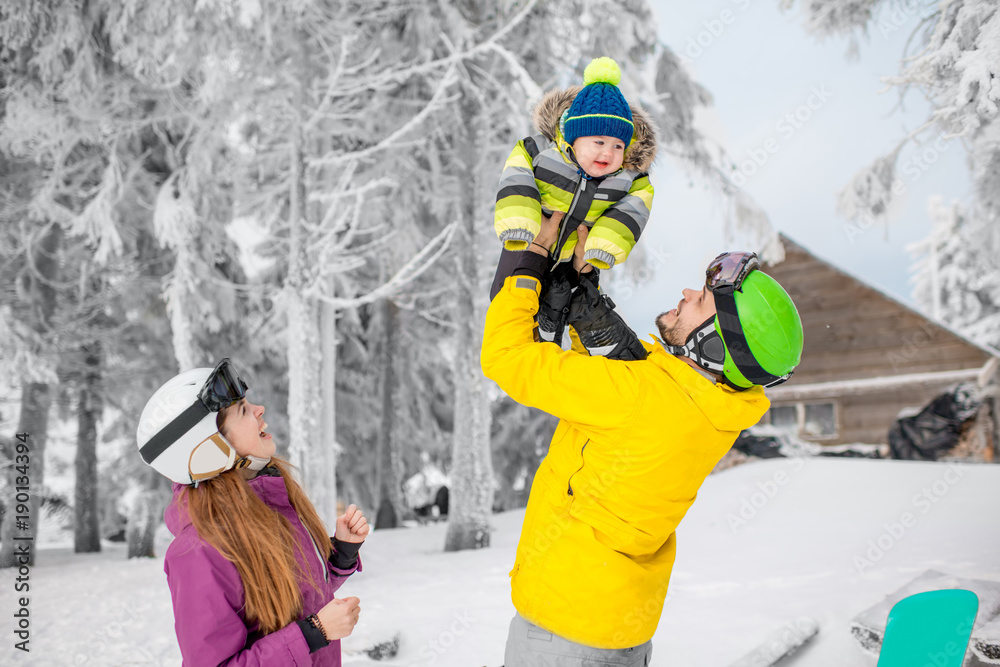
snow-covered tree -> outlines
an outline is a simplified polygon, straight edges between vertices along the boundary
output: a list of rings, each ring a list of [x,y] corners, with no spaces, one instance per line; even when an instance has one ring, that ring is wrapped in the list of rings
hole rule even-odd
[[[287,365],[289,453],[302,472],[304,484],[324,519],[331,525],[336,514],[334,407],[337,311],[380,298],[419,273],[413,265],[381,287],[382,293],[337,293],[344,275],[359,270],[389,236],[393,221],[365,215],[394,182],[384,164],[402,142],[411,141],[421,118],[439,102],[433,93],[415,99],[417,114],[387,115],[395,93],[410,79],[402,52],[382,37],[409,9],[397,3],[319,2],[262,5],[223,1],[126,7],[112,20],[119,56],[146,79],[158,77],[177,103],[163,112],[181,123],[169,129],[174,163],[156,201],[159,237],[175,252],[176,262],[167,293],[179,364],[192,366],[200,355],[195,348],[198,331],[224,326],[234,301],[233,275],[219,275],[215,268],[230,255],[223,226],[238,234],[250,224],[265,232],[254,256],[275,263],[257,303],[274,309],[257,317],[284,333]],[[415,247],[410,254],[417,267],[431,256]]]
[[[97,260],[106,259],[121,243],[114,233],[103,234],[103,218],[120,184],[114,152],[105,152],[103,136],[85,123],[74,124],[70,106],[80,111],[96,101],[92,84],[104,61],[98,46],[88,40],[91,15],[74,7],[49,7],[47,3],[25,3],[0,10],[0,60],[4,65],[0,78],[0,152],[4,165],[4,199],[13,206],[6,209],[4,226],[10,225],[5,250],[3,306],[10,317],[12,357],[7,358],[23,380],[19,431],[32,435],[30,478],[33,489],[28,527],[21,535],[34,536],[41,516],[39,501],[44,492],[44,466],[51,388],[59,374],[60,354],[71,347],[75,324],[59,298],[67,285],[91,259],[70,249],[79,248],[79,235],[95,241]],[[0,527],[0,566],[13,565],[13,512],[5,512]],[[83,425],[94,413],[83,410],[80,414]],[[80,283],[82,294],[87,293],[87,279]],[[100,174],[110,174],[105,187]]]
[[[925,141],[961,139],[969,150],[977,187],[980,192],[996,192],[999,174],[990,168],[997,141],[993,127],[1000,106],[1000,87],[996,83],[1000,70],[1000,14],[995,0],[957,0],[898,3],[891,0],[807,0],[801,3],[808,30],[818,36],[849,35],[854,51],[860,38],[875,30],[884,35],[898,30],[913,16],[920,20],[908,43],[914,51],[903,54],[898,74],[882,78],[902,96],[915,87],[931,104],[930,113],[923,123],[901,139],[895,147],[858,173],[840,196],[839,207],[848,218],[882,217],[893,198],[905,189],[896,172],[896,162],[903,147],[912,142],[919,144]],[[795,0],[780,0],[786,10],[795,4]]]
[[[44,455],[48,431],[49,409],[52,402],[52,385],[56,384],[53,327],[56,305],[56,285],[60,281],[59,256],[64,234],[58,224],[34,225],[25,224],[27,190],[31,187],[20,176],[31,173],[30,165],[21,165],[15,170],[0,169],[5,175],[0,181],[0,228],[3,232],[0,254],[0,283],[3,300],[0,304],[0,360],[2,369],[8,377],[20,378],[20,412],[17,425],[17,434],[28,434],[29,456],[27,472],[32,488],[27,526],[16,527],[14,511],[5,511],[0,519],[0,568],[17,566],[14,535],[31,538],[37,535],[44,480]],[[3,489],[14,490],[19,472],[15,465],[14,438],[4,438],[0,455],[3,465]],[[16,164],[0,155],[0,167],[8,168]]]
[[[456,98],[446,109],[429,117],[433,143],[416,151],[407,183],[416,183],[421,193],[408,199],[405,187],[399,192],[407,210],[430,209],[440,220],[455,220],[463,226],[454,248],[454,264],[444,264],[453,274],[428,274],[426,293],[437,296],[418,296],[419,309],[444,319],[454,330],[455,425],[452,456],[452,497],[448,549],[487,545],[492,479],[488,440],[491,396],[477,364],[489,279],[495,263],[497,243],[488,224],[496,180],[512,143],[530,132],[529,109],[546,88],[577,83],[586,64],[597,55],[610,55],[623,63],[625,95],[647,108],[663,126],[664,155],[680,162],[685,171],[705,177],[730,203],[732,227],[768,238],[772,235],[765,215],[727,179],[724,153],[708,146],[693,126],[694,107],[709,103],[708,94],[690,79],[673,52],[658,43],[648,3],[551,1],[501,3],[442,3],[425,7],[426,17],[401,29],[400,42],[415,41],[414,68],[431,73],[451,71],[452,84],[447,90]],[[444,39],[413,40],[421,25],[444,26]],[[439,307],[443,296],[457,306],[450,312]]]
[[[58,227],[65,238],[60,260],[64,282],[51,284],[57,294],[58,370],[70,385],[80,388],[77,497],[79,516],[96,516],[94,441],[106,398],[99,389],[103,380],[125,379],[134,383],[137,368],[145,372],[140,381],[149,396],[158,384],[156,371],[175,372],[174,363],[164,368],[156,351],[141,359],[118,344],[124,339],[134,344],[133,331],[147,329],[150,322],[133,304],[159,299],[160,264],[150,247],[155,207],[165,245],[177,251],[179,269],[168,286],[168,296],[192,283],[190,265],[200,268],[199,275],[223,274],[226,263],[215,250],[226,237],[220,232],[198,243],[199,261],[193,261],[171,240],[188,232],[181,215],[165,215],[161,193],[171,191],[174,212],[185,208],[175,202],[184,161],[176,159],[193,143],[191,104],[182,81],[175,86],[164,85],[162,70],[150,72],[148,52],[167,49],[175,32],[164,29],[164,12],[136,4],[95,2],[85,4],[33,2],[6,7],[0,15],[6,68],[3,92],[4,114],[0,134],[0,149],[32,165],[34,185],[21,227],[30,222]],[[225,301],[227,280],[212,290],[201,287],[189,293],[214,295],[213,301],[186,299],[200,309],[197,328],[174,326],[175,340],[193,341],[198,333],[218,335],[218,321],[233,317]],[[194,353],[177,354],[183,365],[201,361]],[[150,516],[157,516],[160,500],[150,500]],[[95,536],[82,537],[77,541],[100,545]],[[183,351],[195,350],[194,342],[174,346]],[[158,274],[156,282],[143,279]]]
[[[1000,259],[978,240],[995,233],[995,229],[977,229],[977,219],[968,215],[959,201],[947,206],[940,196],[930,198],[928,209],[933,228],[929,237],[909,247],[916,258],[913,269],[914,297],[919,305],[934,318],[946,323],[973,339],[998,348],[1000,344]]]
[[[920,248],[928,252],[918,267],[917,298],[939,314],[940,318],[980,342],[995,345],[1000,341],[1000,323],[993,317],[998,299],[995,282],[1000,244],[1000,127],[997,120],[1000,103],[1000,6],[996,0],[928,0],[902,3],[889,0],[802,0],[808,30],[820,36],[850,35],[855,52],[859,37],[876,31],[885,36],[900,29],[912,18],[920,19],[900,63],[900,72],[883,79],[903,97],[914,88],[932,104],[924,123],[902,138],[894,148],[857,173],[840,195],[838,206],[842,214],[866,227],[884,216],[893,199],[906,190],[906,173],[897,175],[897,163],[902,148],[911,142],[919,146],[932,143],[939,151],[946,141],[960,141],[967,150],[974,184],[974,198],[963,208],[947,208],[939,201],[930,202],[934,231]],[[968,263],[949,267],[949,258],[961,256]],[[920,162],[908,166],[912,171],[927,168]],[[783,8],[794,6],[795,0],[780,0]]]
[[[50,2],[34,0],[0,6],[0,157],[14,166],[0,174],[5,199],[1,275],[0,357],[26,379],[22,416],[43,444],[50,384],[68,377],[80,403],[81,475],[88,475],[94,422],[114,414],[101,430],[129,444],[99,484],[115,489],[141,479],[142,493],[131,492],[130,555],[152,555],[151,535],[170,490],[135,457],[132,422],[155,387],[180,368],[210,364],[226,353],[239,357],[268,407],[269,430],[280,432],[321,515],[332,524],[338,477],[351,492],[376,501],[375,424],[382,420],[393,473],[418,465],[421,451],[452,464],[454,509],[448,543],[455,548],[488,544],[493,478],[489,439],[496,392],[479,372],[478,355],[489,280],[498,246],[488,219],[501,163],[515,140],[530,133],[528,109],[545,88],[576,83],[590,58],[609,54],[623,64],[625,90],[660,121],[663,153],[705,178],[731,202],[736,227],[767,220],[725,177],[725,158],[692,128],[693,108],[710,100],[657,38],[645,1],[521,0],[419,3],[349,0],[266,4],[228,0]],[[395,378],[376,381],[386,366],[376,343],[392,333]],[[376,303],[395,311],[397,326],[385,330],[371,315]],[[357,468],[336,474],[339,451]],[[101,393],[101,383],[134,390]]]

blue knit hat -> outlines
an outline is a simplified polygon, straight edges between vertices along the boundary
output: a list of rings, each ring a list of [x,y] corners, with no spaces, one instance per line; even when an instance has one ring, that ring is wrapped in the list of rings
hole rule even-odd
[[[577,94],[572,104],[563,118],[563,134],[568,144],[573,144],[577,138],[587,136],[607,136],[617,138],[623,141],[627,147],[631,141],[634,131],[633,118],[628,104],[617,86],[621,77],[620,68],[612,58],[602,57],[593,60],[586,68],[584,74],[584,86]]]

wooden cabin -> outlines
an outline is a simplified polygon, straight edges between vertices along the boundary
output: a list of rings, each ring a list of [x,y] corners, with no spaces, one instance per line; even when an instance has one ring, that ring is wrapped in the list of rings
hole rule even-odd
[[[950,387],[965,380],[995,385],[1000,352],[977,344],[814,255],[782,234],[785,260],[763,268],[788,291],[797,306],[803,323],[805,340],[802,362],[788,382],[766,391],[773,405],[762,421],[819,444],[887,443],[889,429],[899,415],[915,412]],[[990,420],[988,451],[996,448],[995,420]],[[980,410],[989,419],[991,410]]]

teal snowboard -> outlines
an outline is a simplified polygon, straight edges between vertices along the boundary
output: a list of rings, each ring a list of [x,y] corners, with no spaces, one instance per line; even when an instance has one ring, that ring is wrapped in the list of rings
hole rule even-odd
[[[948,589],[925,592],[909,596],[894,605],[889,614],[877,667],[921,667],[925,665],[936,667],[958,667],[962,665],[980,602],[973,592],[961,589]]]

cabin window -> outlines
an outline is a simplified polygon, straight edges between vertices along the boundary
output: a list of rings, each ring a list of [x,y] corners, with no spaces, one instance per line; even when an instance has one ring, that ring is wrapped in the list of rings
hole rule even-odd
[[[835,402],[817,402],[815,403],[797,403],[781,405],[773,405],[761,423],[766,423],[777,429],[799,437],[814,440],[836,438],[838,429],[837,412]]]
[[[815,404],[806,404],[802,432],[805,437],[828,437],[835,436],[837,431],[836,415],[833,403],[817,403]]]
[[[795,405],[787,406],[775,406],[770,409],[770,424],[776,428],[795,434],[799,433],[797,409]]]

